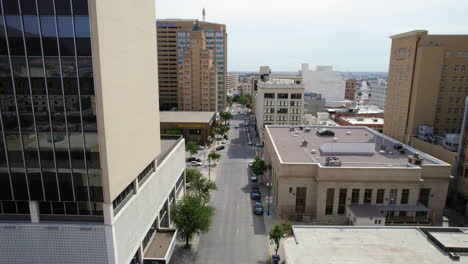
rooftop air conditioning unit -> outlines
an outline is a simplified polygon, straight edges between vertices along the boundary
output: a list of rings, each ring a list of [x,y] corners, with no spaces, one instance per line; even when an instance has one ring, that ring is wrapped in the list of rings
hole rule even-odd
[[[334,139],[333,137],[333,142],[338,142],[338,138],[336,136]]]
[[[301,143],[301,147],[307,147],[308,143],[308,141],[307,140],[303,140]]]
[[[326,166],[335,167],[341,167],[341,160],[337,157],[327,157],[326,160]]]
[[[423,158],[419,156],[419,153],[414,153],[413,155],[409,155],[408,157],[408,161],[410,164],[417,165],[421,165],[423,161]]]
[[[351,135],[351,131],[347,131],[346,134],[347,135]]]
[[[290,131],[294,131],[294,127],[290,127],[289,131],[290,129]]]
[[[311,149],[311,154],[315,154],[316,153],[316,149]]]
[[[310,132],[310,128],[308,127],[306,127],[305,130],[305,132]]]

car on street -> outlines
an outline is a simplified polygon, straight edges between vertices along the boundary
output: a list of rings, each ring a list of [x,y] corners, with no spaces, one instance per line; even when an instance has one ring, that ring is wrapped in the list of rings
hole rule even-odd
[[[239,127],[239,125],[236,124],[235,127],[237,130]]]
[[[248,143],[248,145],[252,145],[253,144],[251,140],[249,140]]]
[[[251,199],[256,200],[260,200],[261,196],[260,190],[258,188],[254,187],[253,187],[251,191]]]
[[[192,161],[188,162],[188,165],[191,166],[200,166],[203,164],[201,162],[195,161]]]
[[[190,157],[192,158],[188,158],[187,161],[188,162],[196,161],[197,162],[201,162],[201,159],[200,158]]]
[[[198,150],[204,150],[204,147],[200,145],[198,148]]]
[[[263,215],[263,207],[261,203],[261,202],[256,201],[254,205],[254,213],[257,215]]]
[[[228,138],[228,134],[224,134],[223,138],[227,140]]]
[[[216,147],[216,149],[217,151],[225,149],[225,146],[220,146]]]
[[[255,174],[251,173],[250,176],[251,181],[253,182],[257,182],[258,180],[258,178]]]
[[[252,167],[253,163],[254,165],[255,160],[250,160],[248,164],[248,167]]]
[[[227,142],[226,138],[225,140],[224,138],[221,142],[222,144],[226,144]]]

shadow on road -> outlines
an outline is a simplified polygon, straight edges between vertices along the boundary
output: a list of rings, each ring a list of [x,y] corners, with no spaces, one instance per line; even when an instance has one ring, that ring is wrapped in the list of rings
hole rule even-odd
[[[253,221],[254,229],[254,233],[257,235],[266,235],[266,230],[263,217],[265,216],[261,215],[257,215],[253,212],[253,208],[255,204],[256,200],[251,199],[251,208],[250,213],[252,217]],[[251,182],[250,180],[249,173],[249,169],[247,168],[246,167],[248,180],[249,183],[245,186],[241,188],[242,191],[249,194],[249,198],[250,194],[253,187],[258,187],[259,189],[259,186],[257,182]],[[261,198],[259,201],[263,203],[263,198],[265,194],[261,192]],[[265,211],[265,205],[264,207],[264,213]]]

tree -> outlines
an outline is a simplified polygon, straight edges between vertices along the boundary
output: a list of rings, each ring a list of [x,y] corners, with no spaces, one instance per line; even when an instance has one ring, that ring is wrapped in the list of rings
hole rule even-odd
[[[238,100],[239,103],[245,106],[250,107],[252,100],[251,95],[248,94],[246,95],[241,96]]]
[[[371,97],[373,95],[370,93],[368,93],[368,97]]]
[[[207,178],[203,177],[201,173],[195,173],[193,176],[190,186],[191,192],[202,201],[203,204],[207,204],[209,202],[210,198],[211,192],[217,189],[215,182],[211,181],[210,182]]]
[[[233,115],[229,112],[221,112],[219,113],[221,120],[223,120],[226,125],[226,122],[232,119],[233,117]]]
[[[205,205],[198,197],[191,195],[187,195],[176,203],[174,207],[171,209],[171,213],[172,219],[177,228],[180,235],[185,238],[186,242],[185,248],[188,248],[190,239],[196,234],[207,233],[211,224],[213,216],[215,212],[215,207]]]
[[[266,167],[264,162],[261,158],[257,156],[254,161],[251,167],[252,172],[257,175],[262,175],[265,171]]]
[[[280,246],[280,243],[281,239],[291,234],[292,234],[292,225],[288,223],[282,223],[278,225],[277,225],[269,232],[269,236],[270,244],[275,244],[275,255],[278,255],[278,251]]]
[[[218,153],[213,150],[214,151],[212,151],[208,154],[208,158],[214,161],[214,160],[218,161],[220,159],[221,155],[221,154]]]
[[[189,182],[193,182],[195,178],[202,177],[202,175],[200,171],[196,169],[192,169],[188,168],[186,170],[186,181]]]
[[[229,126],[220,124],[216,126],[216,133],[222,135],[228,131],[229,131]]]
[[[199,144],[197,142],[193,141],[189,141],[188,143],[187,141],[186,147],[186,151],[189,151],[190,152],[190,156],[191,158],[193,154],[197,154],[198,152]]]
[[[181,130],[177,129],[170,129],[165,132],[169,135],[181,135]]]
[[[233,96],[231,95],[227,95],[227,101],[229,106],[232,107],[233,101]]]
[[[362,96],[362,92],[359,92],[358,95],[360,98]]]

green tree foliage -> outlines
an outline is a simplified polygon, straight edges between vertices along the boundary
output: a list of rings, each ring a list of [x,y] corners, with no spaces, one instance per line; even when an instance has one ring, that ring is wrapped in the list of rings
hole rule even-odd
[[[261,175],[265,172],[266,168],[265,163],[261,158],[257,156],[254,161],[251,167],[252,172],[256,175]]]
[[[192,182],[197,178],[202,176],[201,172],[197,169],[186,168],[186,181],[191,183]]]
[[[169,129],[171,130],[167,130],[167,134],[170,135],[181,135],[181,130],[177,129]]]
[[[275,253],[277,256],[280,245],[280,243],[281,239],[291,234],[292,234],[292,225],[288,223],[282,223],[280,224],[275,226],[269,233],[269,239],[271,244],[275,244]]]
[[[192,194],[200,199],[205,204],[209,203],[211,192],[217,189],[215,182],[211,181],[210,181],[205,177],[203,177],[201,173],[195,173],[190,184],[190,190],[191,194]]]
[[[252,99],[251,95],[247,95],[249,94],[245,95],[244,95],[238,98],[238,102],[243,105],[250,108],[251,106]]]
[[[220,159],[221,155],[222,154],[220,154],[213,150],[214,151],[212,151],[208,154],[208,158],[214,161],[218,161]]]
[[[171,213],[172,219],[177,227],[180,235],[185,238],[186,243],[185,247],[188,248],[190,239],[196,234],[199,234],[208,232],[215,212],[215,207],[205,205],[202,200],[195,196],[191,195],[187,195],[176,203],[174,207],[171,209]]]
[[[233,115],[229,112],[221,112],[219,113],[221,120],[223,120],[226,125],[226,122],[232,119],[233,117]]]
[[[220,124],[216,126],[216,133],[222,135],[227,132],[229,131],[229,126],[221,124]]]
[[[229,106],[232,107],[233,101],[233,96],[229,95],[227,95],[227,101]]]
[[[193,141],[189,141],[188,143],[187,141],[186,147],[186,151],[189,151],[190,152],[190,156],[191,158],[193,154],[197,154],[198,152],[199,144],[197,142]]]

